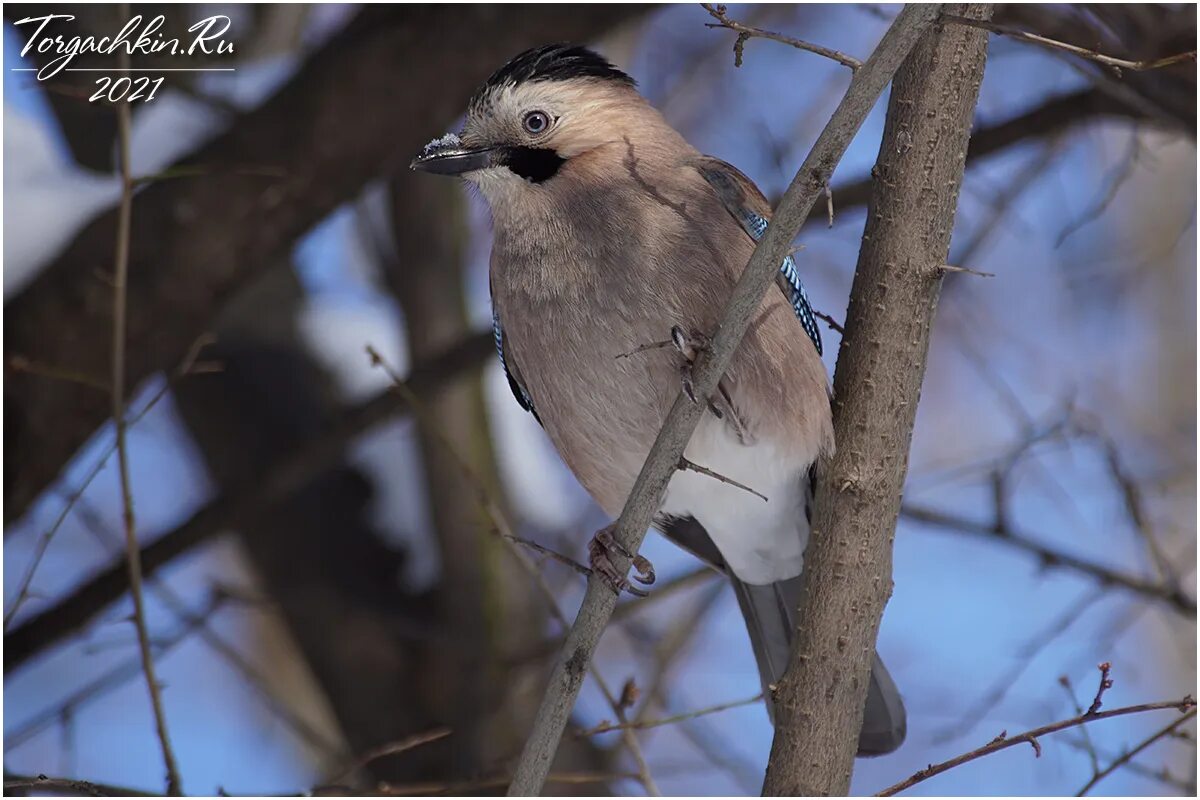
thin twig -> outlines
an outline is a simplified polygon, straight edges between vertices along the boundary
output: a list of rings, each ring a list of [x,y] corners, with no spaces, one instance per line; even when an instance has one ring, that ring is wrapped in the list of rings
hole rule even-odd
[[[21,372],[83,386],[94,389],[105,394],[110,393],[110,387],[102,380],[78,371],[50,365],[36,363],[21,355],[15,355],[9,358],[8,367],[15,372]]]
[[[1102,585],[1091,587],[1074,603],[1062,611],[1059,616],[1038,633],[1032,637],[1016,652],[1012,668],[998,677],[978,701],[963,713],[958,721],[936,732],[932,738],[932,743],[936,745],[944,744],[969,732],[989,711],[1000,703],[1040,653],[1068,630],[1070,626],[1081,620],[1084,614],[1099,601],[1109,595],[1108,587]],[[1079,707],[1077,713],[1083,714],[1083,708]]]
[[[42,535],[36,544],[34,553],[18,584],[18,590],[5,612],[3,624],[6,634],[12,620],[21,606],[27,600],[33,579],[51,542],[73,509],[116,451],[117,447],[115,440],[101,456],[76,489],[71,493],[52,525]],[[180,377],[192,371],[202,348],[213,341],[209,334],[203,334],[193,344],[175,372],[175,376]],[[169,380],[143,407],[138,413],[128,419],[126,430],[140,421],[168,392],[170,385]],[[105,392],[110,391],[110,387],[105,386]]]
[[[500,532],[500,536],[507,541],[529,548],[566,566],[585,577],[591,575],[591,569],[571,558],[550,548],[528,539],[506,533]]]
[[[782,34],[745,25],[728,17],[726,6],[722,4],[714,5],[706,3],[700,4],[713,18],[718,19],[718,23],[706,23],[704,27],[728,29],[738,34],[735,44],[735,65],[740,67],[743,61],[743,49],[745,41],[751,38],[763,38],[775,41],[831,59],[855,71],[862,67],[862,62],[839,51]]]
[[[71,715],[84,705],[124,685],[142,674],[141,664],[139,656],[123,663],[92,680],[65,698],[55,707],[39,712],[19,726],[5,732],[4,747],[6,752],[20,746],[29,741],[65,716]],[[233,598],[226,593],[214,592],[202,610],[189,619],[176,631],[166,638],[161,638],[153,644],[157,656],[161,657],[188,639],[200,626],[203,620],[208,619]]]
[[[576,736],[582,738],[619,730],[644,729],[659,727],[669,725],[735,708],[753,704],[762,700],[763,696],[761,692],[751,697],[741,700],[724,703],[697,710],[659,719],[647,720],[638,720],[616,724],[604,723],[596,727],[579,732]]]
[[[654,704],[664,705],[667,685],[672,663],[682,654],[690,641],[701,631],[704,618],[715,606],[727,589],[724,581],[709,587],[696,604],[684,617],[688,624],[674,625],[661,637],[649,635],[642,637],[642,641],[655,641],[654,654],[656,665],[652,680],[644,693],[645,698],[634,717],[638,721],[646,720]],[[627,625],[627,630],[634,636],[641,626],[635,620]]]
[[[765,502],[769,502],[768,497],[746,485],[718,473],[706,467],[697,464],[689,460],[685,457],[681,456],[679,462],[679,469],[686,471],[693,471],[698,473],[743,490],[760,498]]]
[[[1141,149],[1138,131],[1136,127],[1132,132],[1128,153],[1106,179],[1106,188],[1103,195],[1086,211],[1078,218],[1071,221],[1060,231],[1055,242],[1056,249],[1062,246],[1066,239],[1089,223],[1099,218],[1105,212],[1115,199],[1120,190],[1134,172]]]
[[[1138,754],[1152,745],[1159,740],[1174,733],[1176,729],[1196,716],[1196,709],[1193,708],[1180,717],[1116,759],[1106,769],[1096,772],[1093,776],[1076,794],[1080,797],[1084,796],[1101,781],[1113,772],[1127,763]]]
[[[986,272],[960,266],[945,264],[938,268],[941,272],[971,274],[975,276],[988,278],[995,277],[995,273]]]
[[[667,339],[648,343],[640,345],[629,351],[619,353],[615,359],[628,358],[632,356],[652,349],[656,349],[673,346],[674,344],[673,340]]]
[[[1040,737],[1103,719],[1158,710],[1173,709],[1184,713],[1194,710],[1196,703],[1190,695],[1176,701],[1167,701],[1124,707],[1089,715],[1085,714],[1040,727],[1009,738],[1003,733],[984,746],[944,762],[926,768],[876,794],[881,797],[892,796],[930,778],[963,764],[1022,743],[1028,743],[1034,746],[1036,752],[1040,755],[1040,745],[1036,743]]]
[[[1091,704],[1085,714],[1088,716],[1096,715],[1102,706],[1102,699],[1105,692],[1113,686],[1114,682],[1110,676],[1111,670],[1111,662],[1102,662],[1097,667],[1100,673],[1099,683],[1097,691]]]
[[[1081,735],[1081,744],[1091,763],[1094,773],[1100,770],[1098,753],[1087,726],[1081,726],[1079,730]],[[1068,696],[1076,714],[1081,716],[1085,713],[1075,694],[1074,689],[1068,676],[1064,674],[1059,678],[1059,682]]]
[[[540,589],[552,614],[565,629],[569,626],[545,577],[516,545],[521,544],[553,557],[590,577],[593,571],[541,545],[536,545],[515,535],[499,505],[493,501],[486,485],[476,474],[472,466],[461,454],[429,414],[418,396],[399,377],[373,346],[367,345],[366,350],[373,366],[382,368],[391,381],[393,390],[405,398],[414,415],[430,435],[438,439],[448,454],[458,465],[464,476],[474,486],[478,505],[490,521],[494,532],[509,545],[510,551]],[[657,796],[661,795],[652,776],[640,744],[632,732],[626,732],[625,743],[638,767],[637,777],[649,795]],[[625,720],[624,708],[614,695],[594,664],[588,667],[597,685],[619,719]]]
[[[815,309],[813,311],[814,316],[824,321],[830,328],[839,334],[844,334],[844,326],[831,316]]]
[[[1165,57],[1135,61],[1115,57],[1017,29],[1003,24],[944,13],[939,21],[964,25],[987,30],[993,33],[1063,51],[1117,69],[1128,69],[1134,71],[1144,71],[1157,69],[1184,62],[1196,60],[1196,50],[1188,51]]]
[[[519,563],[527,572],[541,591],[554,618],[565,630],[569,628],[569,622],[559,606],[556,598],[545,577],[529,560],[522,551],[512,547],[511,552]],[[651,773],[640,743],[632,730],[625,730],[623,734],[623,740],[639,770],[634,776],[650,796],[661,796]],[[613,693],[594,663],[591,663],[588,669],[605,699],[621,722],[627,722],[625,707]]]
[[[144,575],[143,579],[151,592],[189,630],[194,628],[200,640],[239,674],[246,683],[259,693],[266,707],[299,737],[332,762],[341,763],[350,755],[341,744],[328,738],[273,691],[271,681],[233,644],[228,641],[211,626],[209,618],[218,606],[210,602],[200,614],[193,613],[181,597],[165,583],[152,576]],[[80,498],[76,506],[80,520],[101,546],[109,549],[115,544],[123,558],[124,554],[124,542],[116,541],[100,514],[86,498]],[[231,590],[218,590],[213,596],[228,596]],[[162,658],[161,639],[156,650],[156,657]]]
[[[906,6],[883,37],[870,59],[855,73],[845,95],[788,188],[772,220],[741,275],[722,314],[709,347],[699,354],[692,371],[695,396],[711,397],[743,336],[752,322],[786,252],[848,146],[898,67],[937,15],[938,7]],[[507,792],[511,795],[537,795],[541,791],[582,684],[586,671],[618,599],[606,582],[593,576],[555,667]],[[626,553],[637,553],[694,430],[706,408],[691,401],[681,390],[648,454],[614,528],[614,538]],[[620,574],[628,571],[631,560],[618,553],[612,562]]]
[[[325,783],[325,785],[339,784],[351,778],[355,772],[362,769],[375,760],[388,756],[397,755],[449,736],[452,731],[448,728],[442,727],[374,748],[361,755],[348,765],[337,775]]]
[[[1136,774],[1151,778],[1183,792],[1186,796],[1195,794],[1194,783],[1189,783],[1171,775],[1165,766],[1157,770],[1142,765],[1131,760],[1159,739],[1174,734],[1178,727],[1196,716],[1196,710],[1193,709],[1133,748],[1118,756],[1113,757],[1109,767],[1101,771],[1097,765],[1094,775],[1085,786],[1078,791],[1076,796],[1084,796],[1098,783],[1118,768],[1123,768]],[[1079,745],[1075,742],[1067,742],[1074,747]],[[1080,730],[1087,730],[1085,725]]]
[[[1086,433],[1098,439],[1104,451],[1106,461],[1113,480],[1120,489],[1127,515],[1134,528],[1143,540],[1161,578],[1166,585],[1178,590],[1179,580],[1171,560],[1165,553],[1146,510],[1142,489],[1124,466],[1117,444],[1093,420],[1077,421],[1077,426]]]
[[[140,654],[166,774],[167,794],[175,796],[183,793],[174,754],[171,745],[145,617],[139,544],[137,538],[126,434],[124,387],[125,381],[126,307],[133,193],[130,159],[131,111],[129,102],[118,102],[116,106],[122,191],[119,206],[114,269],[112,360],[112,414],[115,426],[130,592],[134,608],[133,620],[136,628]],[[129,51],[123,49],[118,51],[118,68],[128,70],[130,63]],[[122,16],[129,16],[129,6],[122,3]]]
[[[933,527],[968,533],[1007,544],[1034,555],[1045,567],[1066,568],[1087,575],[1107,585],[1118,586],[1147,598],[1164,603],[1190,618],[1196,617],[1196,600],[1188,596],[1180,589],[1117,571],[1100,564],[1082,559],[1068,553],[1053,550],[1025,533],[1003,526],[980,522],[906,502],[901,509],[902,516],[909,520]]]
[[[264,466],[241,490],[220,495],[193,513],[188,519],[142,548],[143,568],[148,575],[185,553],[224,531],[235,528],[281,499],[300,489],[319,472],[342,457],[348,441],[386,420],[407,414],[409,409],[397,392],[385,390],[344,410],[326,429]],[[128,570],[124,557],[108,565],[45,610],[5,634],[4,667],[7,672],[25,663],[33,656],[80,629],[128,591]],[[491,330],[473,333],[438,354],[413,365],[405,383],[418,393],[435,391],[495,353]],[[139,420],[140,415],[130,420],[129,427]]]

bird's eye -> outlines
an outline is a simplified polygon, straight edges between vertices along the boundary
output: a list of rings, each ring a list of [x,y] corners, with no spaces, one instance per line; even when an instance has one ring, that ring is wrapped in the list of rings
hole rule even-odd
[[[531,134],[538,134],[542,133],[549,127],[550,123],[549,117],[545,112],[539,111],[531,111],[525,115],[523,122],[523,126],[526,131]]]

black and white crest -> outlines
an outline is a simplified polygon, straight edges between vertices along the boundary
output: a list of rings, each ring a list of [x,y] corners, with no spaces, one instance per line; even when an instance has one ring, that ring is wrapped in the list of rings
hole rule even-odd
[[[586,77],[615,81],[631,86],[635,85],[633,78],[615,67],[604,57],[585,47],[564,43],[556,43],[541,46],[521,53],[494,72],[472,98],[471,105],[476,107],[492,91],[503,86],[544,81],[555,81]]]

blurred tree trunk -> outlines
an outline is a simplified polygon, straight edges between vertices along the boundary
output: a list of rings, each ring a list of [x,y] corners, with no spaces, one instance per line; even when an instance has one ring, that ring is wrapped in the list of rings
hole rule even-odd
[[[369,778],[391,782],[467,780],[499,772],[518,747],[532,711],[542,664],[512,666],[512,654],[528,652],[544,633],[544,606],[537,605],[528,579],[513,574],[513,565],[476,502],[476,488],[438,438],[421,429],[421,451],[442,565],[441,577],[434,591],[414,596],[399,585],[405,555],[387,547],[368,520],[370,497],[392,487],[371,485],[359,471],[343,465],[332,468],[286,500],[276,503],[238,531],[248,556],[332,708],[351,752],[358,753],[444,725],[453,729],[451,737],[369,765]],[[339,413],[338,397],[329,377],[297,341],[294,320],[302,295],[292,271],[279,267],[236,298],[220,318],[217,343],[205,355],[223,364],[223,371],[180,382],[176,402],[220,492],[234,495],[274,460],[321,430]],[[462,290],[461,243],[466,236],[460,200],[452,184],[435,182],[435,195],[416,198],[401,249],[403,269],[388,271],[413,312],[407,316],[414,359],[434,352],[469,332]],[[421,399],[441,430],[495,493],[497,480],[479,379],[477,375]],[[585,742],[563,753],[573,769],[602,770],[605,756]]]
[[[432,728],[436,721],[425,711],[428,680],[421,655],[440,635],[435,605],[426,597],[408,596],[398,584],[404,555],[386,546],[368,521],[368,506],[374,489],[359,471],[343,465],[330,469],[287,500],[275,504],[238,532],[250,560],[332,706],[350,749],[356,753]],[[218,325],[218,343],[205,355],[223,364],[222,371],[179,383],[176,402],[219,492],[238,493],[269,463],[321,429],[339,410],[331,379],[297,341],[294,322],[302,291],[286,265],[274,269],[232,303]],[[447,750],[431,746],[372,764],[373,776],[398,781],[443,777]]]
[[[479,499],[481,487],[500,504],[503,496],[484,401],[482,374],[474,371],[424,399],[424,411],[414,416],[441,562],[441,578],[437,591],[442,624],[448,634],[449,647],[433,652],[429,674],[438,678],[430,687],[433,712],[455,730],[456,774],[470,774],[492,766],[493,770],[519,752],[539,698],[536,691],[544,677],[545,663],[514,663],[514,655],[533,651],[544,637],[548,611],[544,601],[499,538]],[[421,360],[470,334],[464,276],[466,247],[470,239],[463,190],[454,182],[406,172],[389,185],[392,252],[384,256],[384,280],[403,308],[411,360]],[[599,767],[593,749],[585,744],[564,748],[560,760],[575,769]],[[469,475],[460,460],[468,462]]]

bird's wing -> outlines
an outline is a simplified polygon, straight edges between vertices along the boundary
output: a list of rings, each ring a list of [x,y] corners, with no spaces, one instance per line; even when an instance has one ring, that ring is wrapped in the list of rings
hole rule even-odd
[[[748,177],[731,165],[717,158],[704,156],[698,160],[696,167],[714,191],[726,209],[753,240],[758,241],[766,231],[772,212],[768,201]],[[824,351],[815,316],[800,278],[793,255],[788,255],[783,261],[776,281],[820,355]]]
[[[498,313],[493,303],[492,323],[495,346],[509,386],[519,405],[526,410],[533,414],[540,424],[541,421],[533,405],[533,401],[522,383],[520,372],[514,360],[509,352],[508,341],[503,330]]]

